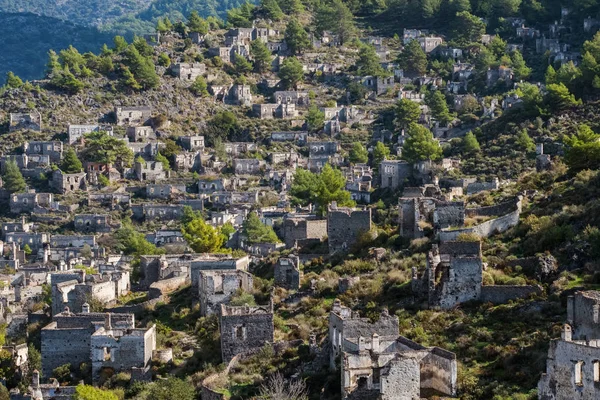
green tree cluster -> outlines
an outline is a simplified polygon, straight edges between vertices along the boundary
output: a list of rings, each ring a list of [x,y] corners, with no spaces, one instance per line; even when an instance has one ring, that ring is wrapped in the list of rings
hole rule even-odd
[[[323,112],[319,108],[316,104],[310,104],[306,117],[306,123],[309,131],[315,132],[321,130],[324,125],[325,116]]]
[[[248,28],[252,27],[252,23],[255,6],[247,1],[239,7],[228,10],[226,19],[229,26],[233,27]]]
[[[278,243],[280,241],[272,227],[263,223],[255,212],[250,212],[242,226],[242,232],[246,238],[247,242],[251,244],[262,243]]]
[[[351,163],[356,164],[360,164],[367,163],[368,159],[368,152],[366,148],[359,142],[355,142],[350,150],[348,158]]]
[[[85,147],[81,154],[84,161],[108,164],[113,164],[118,163],[124,166],[130,166],[133,161],[133,152],[129,149],[124,141],[109,135],[107,132],[102,131],[98,132],[93,132],[85,135]]]
[[[563,138],[563,141],[567,147],[565,157],[565,161],[571,171],[576,172],[587,169],[596,170],[600,169],[600,135],[596,133],[586,124],[580,124],[576,133],[572,135],[568,135]]]
[[[359,49],[358,58],[355,65],[357,69],[358,74],[362,76],[384,76],[386,75],[381,65],[380,59],[376,52],[375,48],[371,45],[366,44],[362,44]]]
[[[399,68],[403,69],[406,76],[419,76],[424,75],[427,69],[427,56],[421,47],[418,41],[412,40],[407,44],[399,55],[397,61]]]
[[[321,34],[325,31],[330,31],[337,35],[341,44],[344,44],[350,41],[355,35],[357,30],[352,12],[342,0],[327,0],[325,1],[321,1],[315,13],[315,23],[316,31]]]
[[[288,23],[285,32],[284,37],[287,45],[292,54],[300,53],[310,48],[311,47],[311,43],[307,32],[304,28],[296,18],[292,18]]]
[[[421,125],[412,123],[408,129],[406,139],[402,148],[402,157],[406,160],[413,163],[415,162],[429,160],[439,160],[442,156],[442,150],[438,141],[434,138],[432,133],[425,127]]]
[[[76,153],[73,148],[69,148],[65,153],[61,164],[60,169],[64,172],[69,174],[82,172],[83,166]]]
[[[292,88],[296,89],[298,84],[303,80],[304,73],[302,65],[299,60],[295,57],[287,57],[283,62],[279,70],[278,75],[281,80],[282,86],[286,89]]]
[[[332,201],[336,201],[339,206],[353,206],[355,203],[351,199],[350,193],[345,190],[346,179],[343,174],[339,169],[335,169],[328,164],[326,164],[320,173],[315,173],[302,169],[298,169],[294,178],[290,191],[291,196],[294,203],[302,205],[315,204],[318,206],[318,213],[321,215],[325,214],[329,205]]]
[[[157,248],[154,244],[147,241],[145,235],[133,227],[130,222],[126,222],[117,230],[116,230],[113,236],[116,242],[116,250],[124,254],[137,256],[148,255],[163,254],[165,250]]]
[[[264,73],[270,69],[272,56],[270,51],[262,40],[257,39],[251,42],[250,49],[251,54],[254,62],[254,68],[256,72],[260,73]]]
[[[397,102],[395,109],[395,123],[397,127],[401,129],[405,129],[413,123],[417,123],[421,114],[421,110],[419,104],[415,102],[411,101],[407,99],[402,99]]]
[[[6,161],[4,174],[2,175],[3,185],[4,189],[11,193],[15,193],[22,192],[26,189],[26,183],[24,178],[21,173],[19,168],[14,160],[11,160],[7,162]]]
[[[224,242],[224,238],[216,227],[215,228],[207,223],[202,215],[194,215],[183,224],[181,230],[184,238],[190,247],[197,253],[211,253],[218,252],[222,247]]]

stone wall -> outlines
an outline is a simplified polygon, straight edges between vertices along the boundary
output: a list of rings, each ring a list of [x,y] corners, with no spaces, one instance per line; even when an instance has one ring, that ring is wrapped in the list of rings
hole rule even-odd
[[[432,389],[440,393],[446,393],[453,396],[456,395],[457,365],[456,354],[437,347],[434,347],[425,358],[421,360],[420,373],[421,389]]]
[[[476,208],[466,209],[465,212],[468,217],[487,216],[501,216],[510,213],[514,211],[519,207],[518,205],[519,199],[514,199],[492,206]]]
[[[283,222],[282,229],[284,241],[287,248],[294,248],[299,240],[312,239],[317,239],[319,240],[327,236],[327,220],[292,218],[286,218]]]
[[[171,278],[162,280],[155,282],[150,285],[148,293],[149,299],[161,298],[165,294],[172,292],[178,289],[190,281],[186,276],[179,276]]]
[[[456,226],[463,226],[465,218],[465,207],[464,202],[437,202],[433,214],[433,224],[435,228],[440,229]]]
[[[70,363],[72,367],[78,368],[82,362],[89,362],[90,356],[90,341],[92,332],[92,328],[64,329],[52,329],[57,326],[55,321],[41,331],[41,347],[42,369],[42,375],[47,378],[51,377],[54,369],[65,364]]]
[[[475,194],[483,191],[494,190],[499,189],[499,180],[496,178],[489,182],[475,182],[467,184],[466,190],[466,194],[469,195]]]
[[[486,238],[498,233],[502,233],[515,226],[519,223],[520,210],[517,210],[498,218],[487,221],[475,226],[467,228],[452,230],[442,230],[439,234],[440,241],[444,242],[447,241],[453,241],[457,239],[460,234],[474,234],[482,238]]]
[[[273,317],[272,306],[266,307],[229,307],[221,304],[220,327],[222,358],[224,362],[228,362],[236,355],[245,353],[253,349],[259,348],[263,347],[266,343],[273,343],[274,333]]]
[[[500,304],[507,303],[508,301],[527,297],[534,294],[540,294],[542,290],[541,286],[531,285],[524,285],[520,286],[516,285],[492,285],[488,286],[482,286],[479,300],[483,302],[490,302],[496,304]]]
[[[567,322],[573,326],[573,337],[577,339],[584,339],[589,338],[600,339],[600,292],[594,291],[586,291],[584,292],[578,292],[573,296],[569,296],[567,300]]]
[[[449,309],[460,303],[478,299],[479,298],[482,284],[482,261],[480,257],[459,257],[451,260],[447,273],[443,272],[442,282],[438,284],[434,292],[430,291],[430,305],[438,305],[443,309]],[[430,287],[432,286],[431,280],[436,278],[437,270],[435,275],[430,275]]]
[[[345,208],[337,208],[333,203],[329,209],[327,217],[327,230],[330,255],[336,252],[346,252],[354,245],[362,233],[370,232],[371,228],[371,209],[364,209],[364,210]]]

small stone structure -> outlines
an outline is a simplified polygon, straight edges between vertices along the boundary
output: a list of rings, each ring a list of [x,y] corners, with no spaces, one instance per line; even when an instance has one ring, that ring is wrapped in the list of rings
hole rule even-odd
[[[229,306],[221,304],[219,323],[221,340],[222,361],[227,364],[234,356],[248,352],[262,347],[266,344],[273,343],[274,337],[273,312],[273,307],[272,302],[267,306],[260,306],[252,307],[247,305],[238,307]]]
[[[114,113],[117,125],[121,126],[128,125],[137,125],[139,126],[144,125],[148,122],[151,117],[152,113],[152,108],[150,107],[140,106],[142,107],[115,107]]]
[[[592,400],[600,398],[600,291],[586,291],[584,292],[576,292],[574,296],[569,296],[567,302],[567,323],[563,327],[560,339],[555,339],[551,341],[548,353],[546,372],[542,376],[538,384],[538,399],[543,400],[554,400],[571,399]]]
[[[362,209],[337,207],[336,202],[332,202],[328,209],[327,220],[327,229],[329,249],[330,255],[339,252],[346,252],[354,245],[359,238],[361,234],[368,233],[371,229],[372,224],[371,217],[371,208],[366,208]]]
[[[65,173],[59,169],[56,169],[52,175],[52,179],[50,183],[53,188],[59,193],[63,194],[70,193],[76,191],[82,190],[86,190],[87,187],[86,174],[85,172],[79,173]]]
[[[413,268],[412,289],[413,293],[427,298],[429,306],[434,308],[449,309],[464,302],[475,300],[497,304],[505,303],[513,299],[522,298],[541,293],[541,287],[528,285],[518,286],[499,286],[493,285],[483,286],[483,266],[481,250],[481,242],[464,242],[452,241],[445,242],[438,246],[433,244],[433,249],[428,254],[426,270],[422,276],[418,277],[416,268]]]
[[[394,190],[404,185],[404,182],[412,176],[412,171],[413,169],[412,164],[402,160],[385,160],[381,162],[379,170],[381,178],[381,188],[388,188]]]
[[[274,267],[274,284],[278,286],[290,289],[299,289],[302,273],[300,270],[300,265],[299,258],[295,256],[291,256],[289,257],[282,257],[278,259]]]
[[[173,75],[181,80],[190,81],[194,81],[197,77],[202,75],[206,72],[206,68],[205,64],[201,63],[179,63],[171,65],[171,69]]]
[[[228,303],[235,294],[240,290],[248,292],[253,289],[253,277],[250,273],[240,270],[205,270],[199,272],[199,279],[198,296],[200,300],[200,312],[202,316],[219,313],[219,305]]]
[[[145,329],[135,329],[134,314],[91,313],[88,306],[82,313],[73,314],[67,309],[63,312],[54,316],[53,321],[42,329],[41,340],[42,372],[44,376],[51,376],[54,369],[69,362],[73,367],[77,367],[83,363],[91,363],[93,379],[97,379],[102,369],[106,368],[117,372],[124,371],[132,373],[132,379],[142,379],[148,374],[153,351],[156,349],[156,335],[155,326]]]
[[[319,242],[327,236],[327,220],[318,219],[316,215],[289,215],[284,218],[282,226],[283,237],[287,248],[291,248],[302,247],[302,245],[308,242]]]
[[[23,153],[29,155],[44,155],[49,157],[51,162],[55,163],[59,163],[61,161],[63,153],[63,143],[58,141],[33,141],[29,142],[25,142],[23,145]]]
[[[30,113],[10,113],[9,126],[9,131],[12,132],[18,130],[30,130],[40,132],[42,129],[42,115],[38,112],[32,112]]]
[[[130,142],[134,142],[145,143],[151,140],[156,140],[156,134],[151,126],[131,126],[127,128],[126,134]]]
[[[74,218],[74,226],[76,231],[85,232],[109,232],[114,229],[114,227],[111,222],[111,215],[107,214],[77,214]]]

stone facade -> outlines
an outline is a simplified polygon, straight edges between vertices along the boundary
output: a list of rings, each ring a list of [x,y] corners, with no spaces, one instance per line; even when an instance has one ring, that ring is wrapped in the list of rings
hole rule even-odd
[[[19,130],[30,130],[40,132],[42,129],[42,118],[40,112],[32,112],[30,113],[10,113],[9,122],[9,131],[11,132]]]
[[[266,344],[273,343],[274,338],[273,309],[272,305],[252,307],[246,305],[238,307],[228,306],[222,304],[221,306],[219,322],[221,341],[222,361],[227,364],[234,356],[258,349],[262,347]]]
[[[302,276],[302,272],[300,271],[299,258],[295,256],[288,257],[282,257],[277,260],[274,267],[274,285],[290,289],[299,289]]]
[[[284,103],[280,104],[276,103],[267,103],[263,104],[252,104],[252,112],[255,117],[262,119],[279,119],[294,118],[298,116],[298,113],[296,109],[296,105],[293,103]]]
[[[338,208],[335,202],[330,205],[327,216],[327,229],[329,248],[330,254],[341,252],[347,252],[354,245],[361,235],[370,231],[372,225],[370,208],[361,209],[343,208]]]
[[[253,291],[253,279],[252,274],[241,270],[204,270],[199,271],[198,290],[198,295],[200,302],[200,312],[202,316],[219,313],[221,304],[227,304],[236,293],[240,290],[247,292]]]
[[[67,310],[54,316],[53,321],[42,329],[41,338],[42,372],[44,376],[51,376],[54,369],[69,362],[74,367],[78,367],[83,363],[92,364],[92,373],[94,381],[99,377],[99,373],[105,368],[118,372],[122,371],[131,373],[138,376],[143,375],[149,371],[152,353],[156,348],[156,337],[155,326],[145,329],[135,329],[133,314],[90,313],[88,307],[84,312],[75,314]]]
[[[180,136],[178,139],[181,146],[186,150],[190,151],[199,150],[203,150],[205,147],[205,141],[204,136]]]
[[[190,81],[194,81],[197,77],[202,75],[206,72],[206,68],[205,64],[201,63],[178,63],[171,66],[171,70],[174,76],[181,80]]]
[[[67,133],[68,135],[68,144],[72,145],[79,141],[87,134],[94,132],[104,131],[110,133],[108,134],[112,136],[113,130],[111,126],[104,126],[96,124],[87,124],[85,125],[69,125]]]
[[[145,191],[146,198],[168,199],[176,197],[184,196],[187,190],[185,184],[148,184]]]
[[[142,204],[140,205],[135,205],[131,207],[133,213],[133,217],[139,220],[161,220],[165,221],[174,220],[179,220],[183,215],[183,204]]]
[[[87,189],[86,172],[69,174],[62,172],[59,168],[53,172],[52,176],[51,185],[58,193],[64,194],[76,191],[83,190]]]
[[[283,221],[282,231],[285,244],[287,248],[301,247],[303,242],[313,240],[320,241],[327,236],[327,220],[319,219],[313,215],[298,215],[294,216],[286,216]]]
[[[151,140],[156,140],[156,134],[153,128],[149,126],[131,126],[127,128],[126,134],[130,142],[146,143]]]
[[[46,209],[51,208],[54,202],[52,193],[15,193],[10,196],[9,203],[11,213],[17,214],[27,212],[31,213],[38,209]]]
[[[572,399],[591,400],[600,398],[600,327],[600,291],[587,291],[585,292],[576,292],[574,296],[569,296],[567,302],[567,323],[563,327],[560,339],[551,340],[547,362],[546,371],[542,376],[538,384],[538,395],[540,400],[553,400]]]
[[[264,161],[256,159],[243,159],[237,158],[233,160],[233,168],[236,174],[261,174],[263,169],[265,165]]]
[[[74,216],[74,226],[76,231],[85,232],[109,232],[115,228],[111,222],[111,216],[108,214],[79,214]]]
[[[455,354],[437,347],[426,348],[402,336],[398,337],[382,336],[375,333],[368,337],[344,338],[344,350],[341,363],[342,395],[342,400],[362,400],[367,399],[390,400],[412,400],[426,397],[428,392],[433,392],[449,396],[455,396],[457,387],[457,362]]]
[[[115,107],[114,113],[117,125],[121,126],[130,125],[137,125],[139,126],[144,125],[148,122],[151,117],[152,113],[152,107],[141,107]]]
[[[25,142],[23,145],[23,150],[24,154],[31,155],[44,155],[49,157],[51,162],[55,163],[59,163],[61,161],[63,153],[63,143],[58,141],[32,141],[30,142]]]
[[[157,181],[166,179],[167,175],[167,171],[165,171],[162,163],[158,161],[136,161],[134,165],[135,179],[142,181]]]
[[[310,102],[308,92],[292,91],[276,91],[273,95],[273,100],[278,104],[294,104],[298,106],[308,106]]]

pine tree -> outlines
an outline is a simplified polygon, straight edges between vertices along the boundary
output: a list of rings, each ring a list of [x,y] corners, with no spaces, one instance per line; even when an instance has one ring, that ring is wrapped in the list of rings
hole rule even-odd
[[[420,106],[415,102],[411,101],[407,99],[400,99],[397,104],[395,111],[396,117],[395,122],[397,126],[401,129],[405,129],[412,123],[418,122],[421,112]]]
[[[166,171],[170,170],[170,164],[168,158],[163,155],[159,152],[155,157],[155,161],[159,162],[163,165],[163,169]]]
[[[23,86],[23,82],[20,77],[16,76],[12,71],[9,71],[6,75],[6,86],[10,88],[20,88]]]
[[[251,63],[246,59],[247,58],[236,53],[234,61],[234,65],[236,72],[240,75],[246,74],[247,73],[251,71],[253,67]]]
[[[420,76],[426,73],[427,65],[427,56],[421,47],[418,41],[412,39],[405,47],[402,52],[398,57],[397,61],[400,69],[403,69],[405,74],[409,75],[415,75]]]
[[[361,143],[357,142],[355,143],[354,143],[352,148],[349,153],[349,157],[348,158],[351,163],[357,164],[366,163],[368,160],[368,152]]]
[[[292,18],[288,24],[284,35],[285,37],[285,41],[288,47],[292,54],[296,54],[310,48],[311,44],[308,34],[302,25],[298,21],[296,18]]]
[[[203,76],[199,75],[195,80],[190,87],[190,91],[196,95],[201,97],[205,97],[209,95],[207,88],[207,84],[206,81]]]
[[[46,65],[46,72],[45,70],[46,77],[51,79],[53,77],[62,70],[62,68],[59,61],[59,57],[58,56],[54,50],[50,50],[48,53],[48,61]]]
[[[138,83],[130,69],[126,66],[122,66],[122,76],[121,81],[124,86],[133,90],[140,90],[142,86]]]
[[[464,152],[468,154],[475,153],[480,151],[480,145],[472,131],[469,131],[465,136],[463,139],[462,143]]]
[[[272,57],[270,52],[266,45],[263,41],[257,39],[252,42],[250,48],[252,57],[254,61],[254,67],[257,72],[261,73],[267,71],[270,67]]]
[[[219,231],[204,221],[203,216],[197,216],[183,225],[182,230],[183,237],[194,251],[198,253],[212,253],[218,251],[222,246],[223,242],[223,238],[220,234]]]
[[[65,153],[63,160],[60,167],[63,172],[71,174],[72,173],[78,173],[83,170],[83,166],[76,153],[71,147]]]
[[[265,16],[270,19],[274,21],[278,21],[282,19],[284,15],[279,5],[276,0],[261,0],[261,3],[260,7]]]
[[[130,45],[127,50],[126,55],[127,63],[136,80],[144,90],[157,87],[161,81],[155,71],[155,66],[151,58],[142,56],[135,45]]]
[[[390,150],[385,144],[381,142],[377,142],[373,150],[373,168],[378,169],[381,162],[385,160],[390,154]]]
[[[5,169],[4,173],[2,177],[3,181],[3,187],[11,193],[15,193],[22,192],[26,189],[26,183],[24,178],[15,162],[11,160],[5,164]]]
[[[298,83],[302,81],[304,74],[302,64],[294,57],[290,57],[285,59],[280,68],[278,75],[284,88],[288,89],[291,88],[296,88]]]
[[[199,16],[198,12],[194,10],[189,14],[187,25],[191,33],[192,32],[196,32],[202,35],[207,34],[209,30],[209,26],[206,20]]]
[[[374,47],[370,45],[362,45],[360,48],[356,65],[358,72],[361,76],[365,76],[369,75],[374,76],[384,76],[384,71],[381,65],[379,56],[377,54]]]
[[[313,132],[321,130],[323,128],[325,115],[315,104],[311,104],[309,108],[306,117],[306,121],[308,129]]]
[[[407,130],[407,136],[404,144],[402,148],[402,154],[403,158],[410,162],[413,162],[429,160],[436,160],[442,157],[442,150],[438,141],[434,138],[432,133],[428,129],[421,125],[412,123]]]
[[[115,36],[113,39],[114,47],[114,51],[118,54],[119,54],[126,50],[128,46],[128,44],[126,40],[123,36]]]
[[[444,126],[452,121],[452,116],[449,111],[444,95],[438,90],[434,90],[429,92],[428,92],[425,99],[427,104],[431,111],[432,115],[438,122]]]

